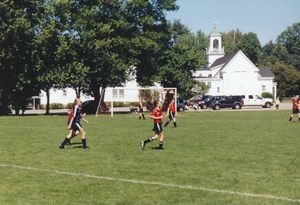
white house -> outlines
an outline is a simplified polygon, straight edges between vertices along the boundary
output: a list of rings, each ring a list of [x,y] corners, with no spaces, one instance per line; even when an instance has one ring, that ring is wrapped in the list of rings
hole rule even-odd
[[[206,83],[210,88],[208,94],[211,95],[243,95],[256,94],[261,95],[262,92],[269,92],[273,94],[276,99],[276,82],[274,82],[274,75],[270,67],[256,67],[241,50],[225,56],[224,47],[222,47],[221,34],[214,28],[209,37],[209,46],[206,50],[206,55],[208,63],[206,67],[195,72],[194,77],[195,80]]]

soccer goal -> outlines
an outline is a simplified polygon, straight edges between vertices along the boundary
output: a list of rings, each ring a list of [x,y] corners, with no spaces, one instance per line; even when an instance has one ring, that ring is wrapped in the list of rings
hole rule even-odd
[[[98,103],[98,108],[96,112],[96,118],[99,111],[105,110],[107,106],[106,103],[110,101],[110,109],[111,117],[113,117],[115,111],[120,108],[114,108],[114,102],[122,102],[128,105],[133,102],[139,102],[143,97],[144,101],[153,103],[154,100],[158,100],[162,101],[162,111],[166,110],[169,104],[173,98],[177,99],[177,88],[172,87],[168,88],[161,88],[157,87],[147,88],[134,88],[118,87],[110,88],[102,89],[100,93],[101,93],[101,97]],[[130,112],[129,106],[120,109]],[[177,100],[175,100],[175,107],[177,111]]]

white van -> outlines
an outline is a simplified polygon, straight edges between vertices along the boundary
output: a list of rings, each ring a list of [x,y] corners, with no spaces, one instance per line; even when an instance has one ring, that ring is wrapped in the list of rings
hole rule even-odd
[[[273,99],[269,98],[264,98],[259,95],[242,95],[244,102],[244,106],[262,106],[264,108],[270,108],[273,104]]]

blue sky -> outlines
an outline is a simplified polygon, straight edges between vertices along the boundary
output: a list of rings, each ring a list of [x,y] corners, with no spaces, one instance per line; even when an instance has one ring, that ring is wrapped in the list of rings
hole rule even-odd
[[[176,4],[180,6],[179,10],[175,12],[167,12],[167,19],[173,21],[174,19],[178,19],[194,33],[201,29],[205,34],[209,35],[214,26],[213,22],[218,22],[216,28],[221,32],[227,32],[238,29],[243,33],[253,32],[256,33],[262,46],[271,40],[275,41],[278,35],[279,35],[289,26],[300,21],[300,0],[177,0]]]

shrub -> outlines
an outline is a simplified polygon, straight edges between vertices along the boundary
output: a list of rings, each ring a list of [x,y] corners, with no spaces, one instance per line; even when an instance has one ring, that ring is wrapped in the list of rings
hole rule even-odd
[[[66,107],[67,109],[71,109],[73,107],[73,103],[68,103]]]
[[[274,99],[274,95],[268,92],[263,92],[262,95],[263,98],[269,98]]]
[[[64,105],[60,103],[53,103],[50,105],[50,109],[63,109],[64,107]]]

